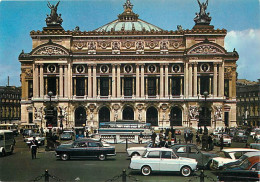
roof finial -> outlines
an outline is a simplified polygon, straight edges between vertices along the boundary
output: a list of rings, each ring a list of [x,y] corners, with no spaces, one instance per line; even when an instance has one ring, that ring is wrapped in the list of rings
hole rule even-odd
[[[127,9],[131,9],[132,11],[133,6],[130,1],[131,0],[126,0],[126,2],[123,6],[125,10]]]

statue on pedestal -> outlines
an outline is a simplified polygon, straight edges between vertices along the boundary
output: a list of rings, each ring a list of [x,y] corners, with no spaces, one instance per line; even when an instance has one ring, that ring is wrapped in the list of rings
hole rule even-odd
[[[211,20],[211,16],[210,18],[209,13],[206,13],[206,11],[208,4],[208,0],[205,2],[201,3],[200,0],[197,0],[200,7],[200,12],[198,13],[196,13],[196,18],[195,16],[194,20],[196,24],[209,25]]]
[[[47,5],[51,10],[51,14],[49,15],[47,15],[47,17],[45,21],[46,21],[47,26],[50,25],[61,25],[63,21],[61,17],[61,14],[58,15],[57,12],[57,8],[60,2],[60,0],[55,6],[51,4],[50,3],[49,1]]]

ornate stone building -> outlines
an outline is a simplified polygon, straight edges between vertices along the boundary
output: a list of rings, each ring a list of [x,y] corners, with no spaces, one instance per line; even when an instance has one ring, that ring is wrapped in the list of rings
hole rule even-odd
[[[20,87],[10,86],[0,86],[0,122],[3,123],[14,123],[18,124],[21,118],[21,103],[20,105],[21,97],[21,89]]]
[[[237,119],[238,125],[246,125],[254,127],[260,127],[260,79],[258,79],[258,82],[253,82],[243,79],[239,79],[241,80],[237,80]]]
[[[21,65],[22,99],[22,121],[29,122],[30,113],[34,115],[34,122],[42,121],[45,128],[44,110],[49,100],[47,94],[50,90],[55,94],[52,98],[53,104],[57,109],[57,116],[64,115],[64,126],[71,127],[87,125],[97,128],[101,122],[124,120],[136,120],[149,123],[153,126],[165,127],[176,126],[194,127],[205,124],[212,127],[236,126],[236,63],[238,56],[237,51],[227,52],[224,48],[224,39],[227,33],[225,29],[215,29],[210,23],[211,18],[201,6],[201,12],[196,14],[194,27],[190,30],[183,30],[180,25],[175,31],[167,31],[140,19],[138,15],[133,12],[133,5],[127,0],[122,14],[118,15],[118,19],[92,31],[80,31],[78,26],[72,31],[65,31],[61,25],[63,20],[57,13],[58,2],[56,7],[46,19],[47,26],[41,31],[30,31],[33,44],[31,53],[22,52],[19,57]],[[59,126],[59,117],[52,122],[52,126]],[[206,104],[203,94],[206,90],[208,94]]]

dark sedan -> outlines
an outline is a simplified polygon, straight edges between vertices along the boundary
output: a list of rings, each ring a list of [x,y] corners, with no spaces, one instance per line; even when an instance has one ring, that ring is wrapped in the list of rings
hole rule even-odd
[[[195,144],[176,144],[171,147],[178,156],[183,157],[191,158],[196,159],[198,163],[198,167],[201,168],[209,167],[210,163],[211,163],[211,159],[214,157],[218,157],[218,155],[207,152],[201,151],[200,148],[199,150]]]
[[[219,181],[259,181],[260,171],[260,160],[259,156],[252,156],[254,157],[250,157],[241,162],[239,165],[235,165],[231,166],[220,172],[219,171],[218,177]]]
[[[72,143],[68,144],[63,144],[57,147],[56,150],[56,157],[62,160],[66,160],[74,158],[85,158],[96,157],[100,160],[104,160],[109,156],[115,156],[116,154],[115,147],[111,146],[105,146],[99,141],[91,139],[80,139],[82,140],[77,140]]]

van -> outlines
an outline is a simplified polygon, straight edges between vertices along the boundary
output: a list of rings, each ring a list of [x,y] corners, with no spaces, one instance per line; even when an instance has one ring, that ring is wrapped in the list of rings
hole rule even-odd
[[[1,156],[5,156],[7,154],[5,153],[9,153],[12,154],[14,149],[15,141],[13,131],[9,130],[0,130],[0,152]]]

